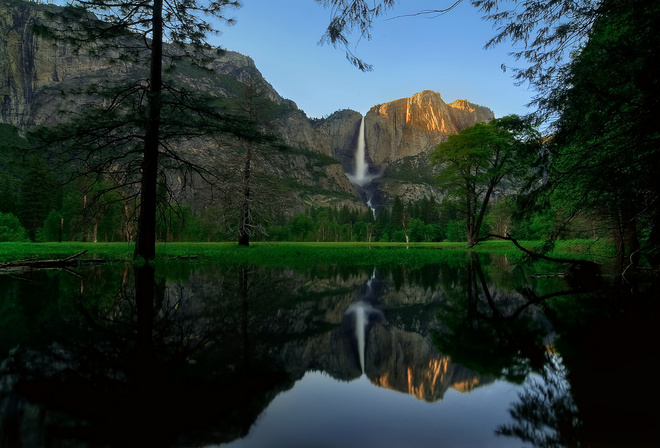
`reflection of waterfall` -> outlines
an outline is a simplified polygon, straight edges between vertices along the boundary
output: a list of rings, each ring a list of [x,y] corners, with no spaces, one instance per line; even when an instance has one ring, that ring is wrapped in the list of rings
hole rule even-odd
[[[373,315],[382,315],[381,311],[375,308],[367,300],[375,298],[372,285],[376,277],[376,270],[368,281],[365,286],[366,290],[362,299],[350,305],[345,314],[353,314],[355,317],[355,333],[361,370],[364,375],[365,372],[365,358],[366,342],[367,328],[369,324],[369,318]]]
[[[380,315],[382,312],[373,307],[371,304],[363,300],[351,304],[345,314],[353,314],[355,317],[355,333],[361,370],[364,375],[365,371],[365,360],[366,340],[367,330],[369,323],[369,319],[371,315]]]
[[[365,346],[367,314],[367,306],[365,306],[364,302],[359,302],[354,306],[352,305],[355,316],[355,333],[358,346],[358,351],[361,370],[363,374],[365,371]]]

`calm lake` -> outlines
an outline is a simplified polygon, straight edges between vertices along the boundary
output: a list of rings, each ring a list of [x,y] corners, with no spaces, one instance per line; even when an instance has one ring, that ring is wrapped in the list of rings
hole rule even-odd
[[[250,266],[220,267],[202,262],[176,262],[143,267],[119,264],[81,267],[72,271],[10,272],[0,276],[0,447],[121,447],[138,446],[318,448],[354,447],[660,447],[659,389],[657,380],[659,307],[658,281],[632,284],[610,279],[599,289],[555,275],[557,268],[551,265],[515,266],[504,256],[468,254],[418,269],[375,267],[310,266],[304,270],[259,268]]]

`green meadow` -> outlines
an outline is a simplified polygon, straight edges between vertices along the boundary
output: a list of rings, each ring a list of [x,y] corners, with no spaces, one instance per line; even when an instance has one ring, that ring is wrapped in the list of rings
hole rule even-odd
[[[310,243],[300,242],[254,243],[246,248],[232,242],[214,243],[158,243],[156,263],[176,261],[211,263],[222,265],[249,264],[259,266],[304,266],[313,265],[388,266],[395,265],[415,267],[451,259],[464,258],[470,252],[506,254],[511,257],[523,259],[524,254],[509,241],[484,241],[469,249],[461,242],[425,243]],[[0,243],[0,263],[32,258],[43,259],[55,259],[64,258],[86,251],[79,259],[83,260],[102,260],[106,262],[131,262],[133,255],[133,244],[121,243],[98,243],[64,242],[60,243]],[[561,241],[549,255],[556,257],[578,259],[607,260],[609,249],[604,243],[590,240]],[[523,242],[524,247],[534,249],[540,242]]]

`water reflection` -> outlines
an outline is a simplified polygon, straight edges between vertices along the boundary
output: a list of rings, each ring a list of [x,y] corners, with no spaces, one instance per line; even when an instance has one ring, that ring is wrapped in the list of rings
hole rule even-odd
[[[233,341],[241,339],[234,323],[241,321],[240,304],[219,304],[210,302],[217,293],[198,298],[182,283],[176,281],[169,285],[163,277],[156,279],[153,266],[134,267],[131,278],[127,270],[113,298],[98,291],[66,297],[50,297],[73,310],[65,316],[55,316],[40,338],[24,341],[9,353],[2,366],[2,426],[4,446],[40,446],[58,444],[65,440],[76,440],[83,444],[127,446],[161,446],[197,444],[230,440],[245,435],[259,413],[277,391],[291,386],[288,376],[265,358],[251,359],[244,346]],[[102,299],[91,304],[89,298]]]
[[[578,408],[571,393],[571,387],[567,380],[567,371],[560,357],[550,353],[539,377],[527,378],[524,389],[519,394],[519,400],[513,404],[510,412],[514,419],[514,423],[500,426],[497,431],[499,435],[517,438],[536,447],[574,447],[581,446],[579,430],[580,431],[581,422]]]
[[[544,298],[538,296],[528,297],[529,288],[526,284],[511,285],[509,289],[498,286],[492,279],[487,277],[476,254],[471,253],[465,271],[459,283],[447,291],[448,299],[439,316],[445,327],[435,335],[435,342],[443,352],[451,354],[455,361],[476,371],[493,375],[498,377],[502,375],[509,381],[520,383],[533,371],[540,371],[544,365],[547,341],[546,337],[550,334],[551,324],[536,305],[544,305]],[[565,294],[570,291],[561,290],[551,293],[552,296]],[[564,288],[560,284],[555,288]]]
[[[654,430],[660,423],[660,413],[656,405],[660,397],[659,388],[655,383],[636,383],[640,388],[621,390],[640,372],[655,371],[658,354],[655,328],[660,317],[659,283],[657,278],[641,283],[628,283],[620,279],[595,290],[578,285],[577,291],[564,284],[520,284],[514,291],[504,292],[491,282],[482,269],[484,263],[472,255],[467,265],[465,279],[460,288],[461,292],[444,307],[439,319],[447,325],[444,331],[436,333],[436,344],[455,360],[481,373],[490,373],[517,382],[524,382],[518,401],[512,403],[510,413],[514,423],[500,425],[496,434],[514,438],[537,447],[657,447],[657,435]]]
[[[37,272],[21,278],[0,276],[1,318],[0,446],[197,446],[228,443],[250,446],[248,435],[257,431],[274,446],[296,439],[278,412],[312,416],[320,409],[344,415],[353,407],[362,409],[359,430],[379,441],[388,425],[411,446],[450,443],[456,446],[518,446],[515,441],[542,446],[602,446],[603,441],[645,445],[658,422],[658,410],[648,410],[649,399],[658,399],[657,386],[644,384],[644,394],[607,393],[614,385],[621,383],[631,365],[648,372],[658,353],[646,341],[654,340],[653,327],[659,301],[647,298],[658,289],[617,289],[573,296],[567,285],[557,278],[533,278],[501,257],[471,257],[412,270],[401,268],[357,269],[312,266],[307,272],[242,267],[226,268],[183,263],[154,267],[91,267],[80,273],[85,279],[67,273]],[[351,431],[359,431],[350,421],[328,418],[323,425],[330,434],[341,424],[348,435],[324,446],[347,446]],[[457,394],[478,397],[485,414],[472,422],[474,411],[461,413]],[[477,392],[501,390],[520,390],[507,401]],[[448,441],[452,428],[471,427]],[[333,390],[320,400],[314,399],[324,386]],[[636,419],[624,419],[623,411]]]
[[[481,384],[487,384],[493,381],[493,377],[481,377],[474,372],[455,364],[435,347],[428,336],[437,323],[433,317],[440,305],[440,296],[424,294],[428,290],[414,281],[404,288],[403,282],[398,283],[393,280],[385,280],[377,269],[373,273],[360,289],[354,301],[350,304],[338,329],[334,331],[334,338],[346,340],[346,346],[350,345],[359,363],[360,374],[365,375],[374,385],[412,395],[418,399],[430,402],[440,400],[450,387],[462,391],[468,391]],[[402,318],[409,312],[419,307],[425,317],[412,323],[414,329]],[[342,379],[352,379],[359,374],[355,370],[352,375],[336,376]]]

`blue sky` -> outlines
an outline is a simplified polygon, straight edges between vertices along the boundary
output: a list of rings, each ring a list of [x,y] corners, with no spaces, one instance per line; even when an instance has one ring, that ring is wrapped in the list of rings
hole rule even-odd
[[[374,105],[410,96],[422,90],[439,91],[446,103],[461,98],[491,108],[497,117],[513,113],[523,114],[529,111],[525,106],[533,95],[525,86],[516,86],[511,71],[502,72],[501,64],[518,65],[506,54],[512,49],[505,43],[492,50],[483,50],[485,42],[495,33],[491,23],[482,20],[480,12],[465,1],[448,14],[433,18],[425,16],[394,18],[403,15],[450,5],[454,0],[403,0],[383,18],[376,19],[371,40],[355,38],[352,43],[354,53],[375,66],[372,72],[361,72],[345,59],[343,48],[334,48],[330,45],[319,46],[318,42],[330,20],[331,12],[312,0],[244,0],[242,9],[227,10],[225,14],[238,20],[234,27],[220,26],[221,36],[212,38],[212,44],[250,56],[264,76],[281,95],[292,100],[311,117],[321,117],[346,108],[365,113]]]

